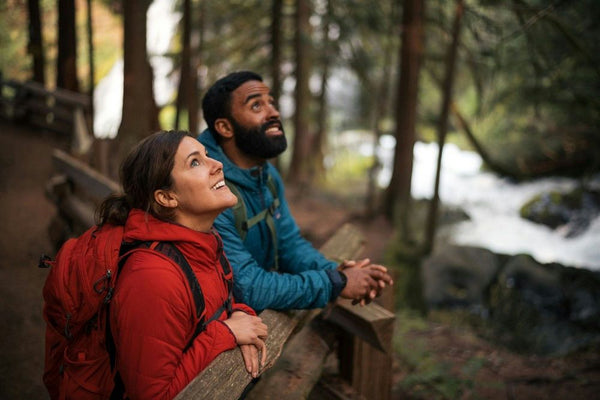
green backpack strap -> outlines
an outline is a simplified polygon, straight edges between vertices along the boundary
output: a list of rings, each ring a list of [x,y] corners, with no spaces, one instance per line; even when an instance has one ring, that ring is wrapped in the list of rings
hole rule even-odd
[[[274,221],[274,215],[279,212],[278,209],[280,205],[280,201],[278,197],[277,192],[273,178],[268,174],[267,185],[272,193],[273,201],[269,207],[268,212],[266,216],[266,222],[269,227],[271,234],[273,244],[274,254],[274,266],[275,270],[278,270],[279,263],[277,234]]]
[[[226,184],[232,193],[236,196],[238,200],[236,205],[232,209],[234,216],[235,227],[243,242],[245,239],[248,228],[244,229],[247,217],[247,212],[246,207],[240,192],[236,185],[230,181],[226,179]]]
[[[232,209],[234,216],[235,227],[243,242],[249,229],[264,219],[270,231],[273,244],[274,254],[274,269],[278,270],[278,244],[276,230],[273,216],[280,205],[280,201],[277,195],[277,192],[273,178],[269,174],[267,181],[267,185],[273,197],[273,201],[269,207],[261,211],[248,220],[247,215],[247,209],[240,191],[236,185],[230,181],[226,179],[226,184],[232,192],[238,199],[237,203]]]

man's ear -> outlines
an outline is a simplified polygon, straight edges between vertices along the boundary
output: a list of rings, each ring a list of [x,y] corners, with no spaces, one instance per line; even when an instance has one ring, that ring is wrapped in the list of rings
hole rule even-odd
[[[173,192],[171,190],[159,189],[154,192],[154,198],[157,203],[161,206],[167,208],[176,208],[178,204],[177,199]]]
[[[230,122],[227,118],[220,118],[215,121],[214,126],[218,134],[227,139],[233,137],[234,133],[233,131],[233,127]]]

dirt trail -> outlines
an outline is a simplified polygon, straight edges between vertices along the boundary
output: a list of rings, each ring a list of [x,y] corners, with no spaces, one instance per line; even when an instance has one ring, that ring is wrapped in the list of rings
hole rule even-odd
[[[37,261],[41,253],[51,253],[52,249],[46,233],[49,220],[55,211],[54,206],[44,197],[44,184],[51,172],[51,148],[63,145],[54,135],[30,131],[4,121],[0,121],[0,279],[0,313],[2,320],[2,339],[0,345],[0,399],[44,399],[48,397],[42,382],[44,326],[41,314],[42,306],[41,292],[47,271],[37,268]]]

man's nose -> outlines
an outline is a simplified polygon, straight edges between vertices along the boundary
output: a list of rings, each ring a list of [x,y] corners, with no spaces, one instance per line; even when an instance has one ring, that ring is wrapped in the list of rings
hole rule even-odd
[[[274,104],[270,104],[268,111],[269,111],[268,118],[279,118],[280,115],[278,110],[276,104],[272,103]]]

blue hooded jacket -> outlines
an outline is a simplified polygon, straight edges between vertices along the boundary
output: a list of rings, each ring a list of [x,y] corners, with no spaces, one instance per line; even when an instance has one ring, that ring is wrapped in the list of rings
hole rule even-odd
[[[226,254],[234,270],[234,295],[237,301],[247,304],[258,312],[268,308],[273,309],[300,309],[321,308],[337,297],[343,288],[342,279],[336,269],[337,263],[328,260],[301,236],[299,228],[290,212],[284,193],[284,186],[280,175],[275,167],[267,162],[263,166],[242,169],[229,160],[209,130],[207,129],[197,137],[207,150],[210,157],[222,162],[225,178],[237,186],[245,202],[248,220],[272,204],[273,196],[267,185],[267,177],[271,175],[281,204],[274,214],[279,260],[279,271],[272,270],[274,265],[273,244],[270,231],[264,220],[249,229],[244,242],[237,232],[232,209],[227,209],[216,218],[214,226],[222,237]]]

